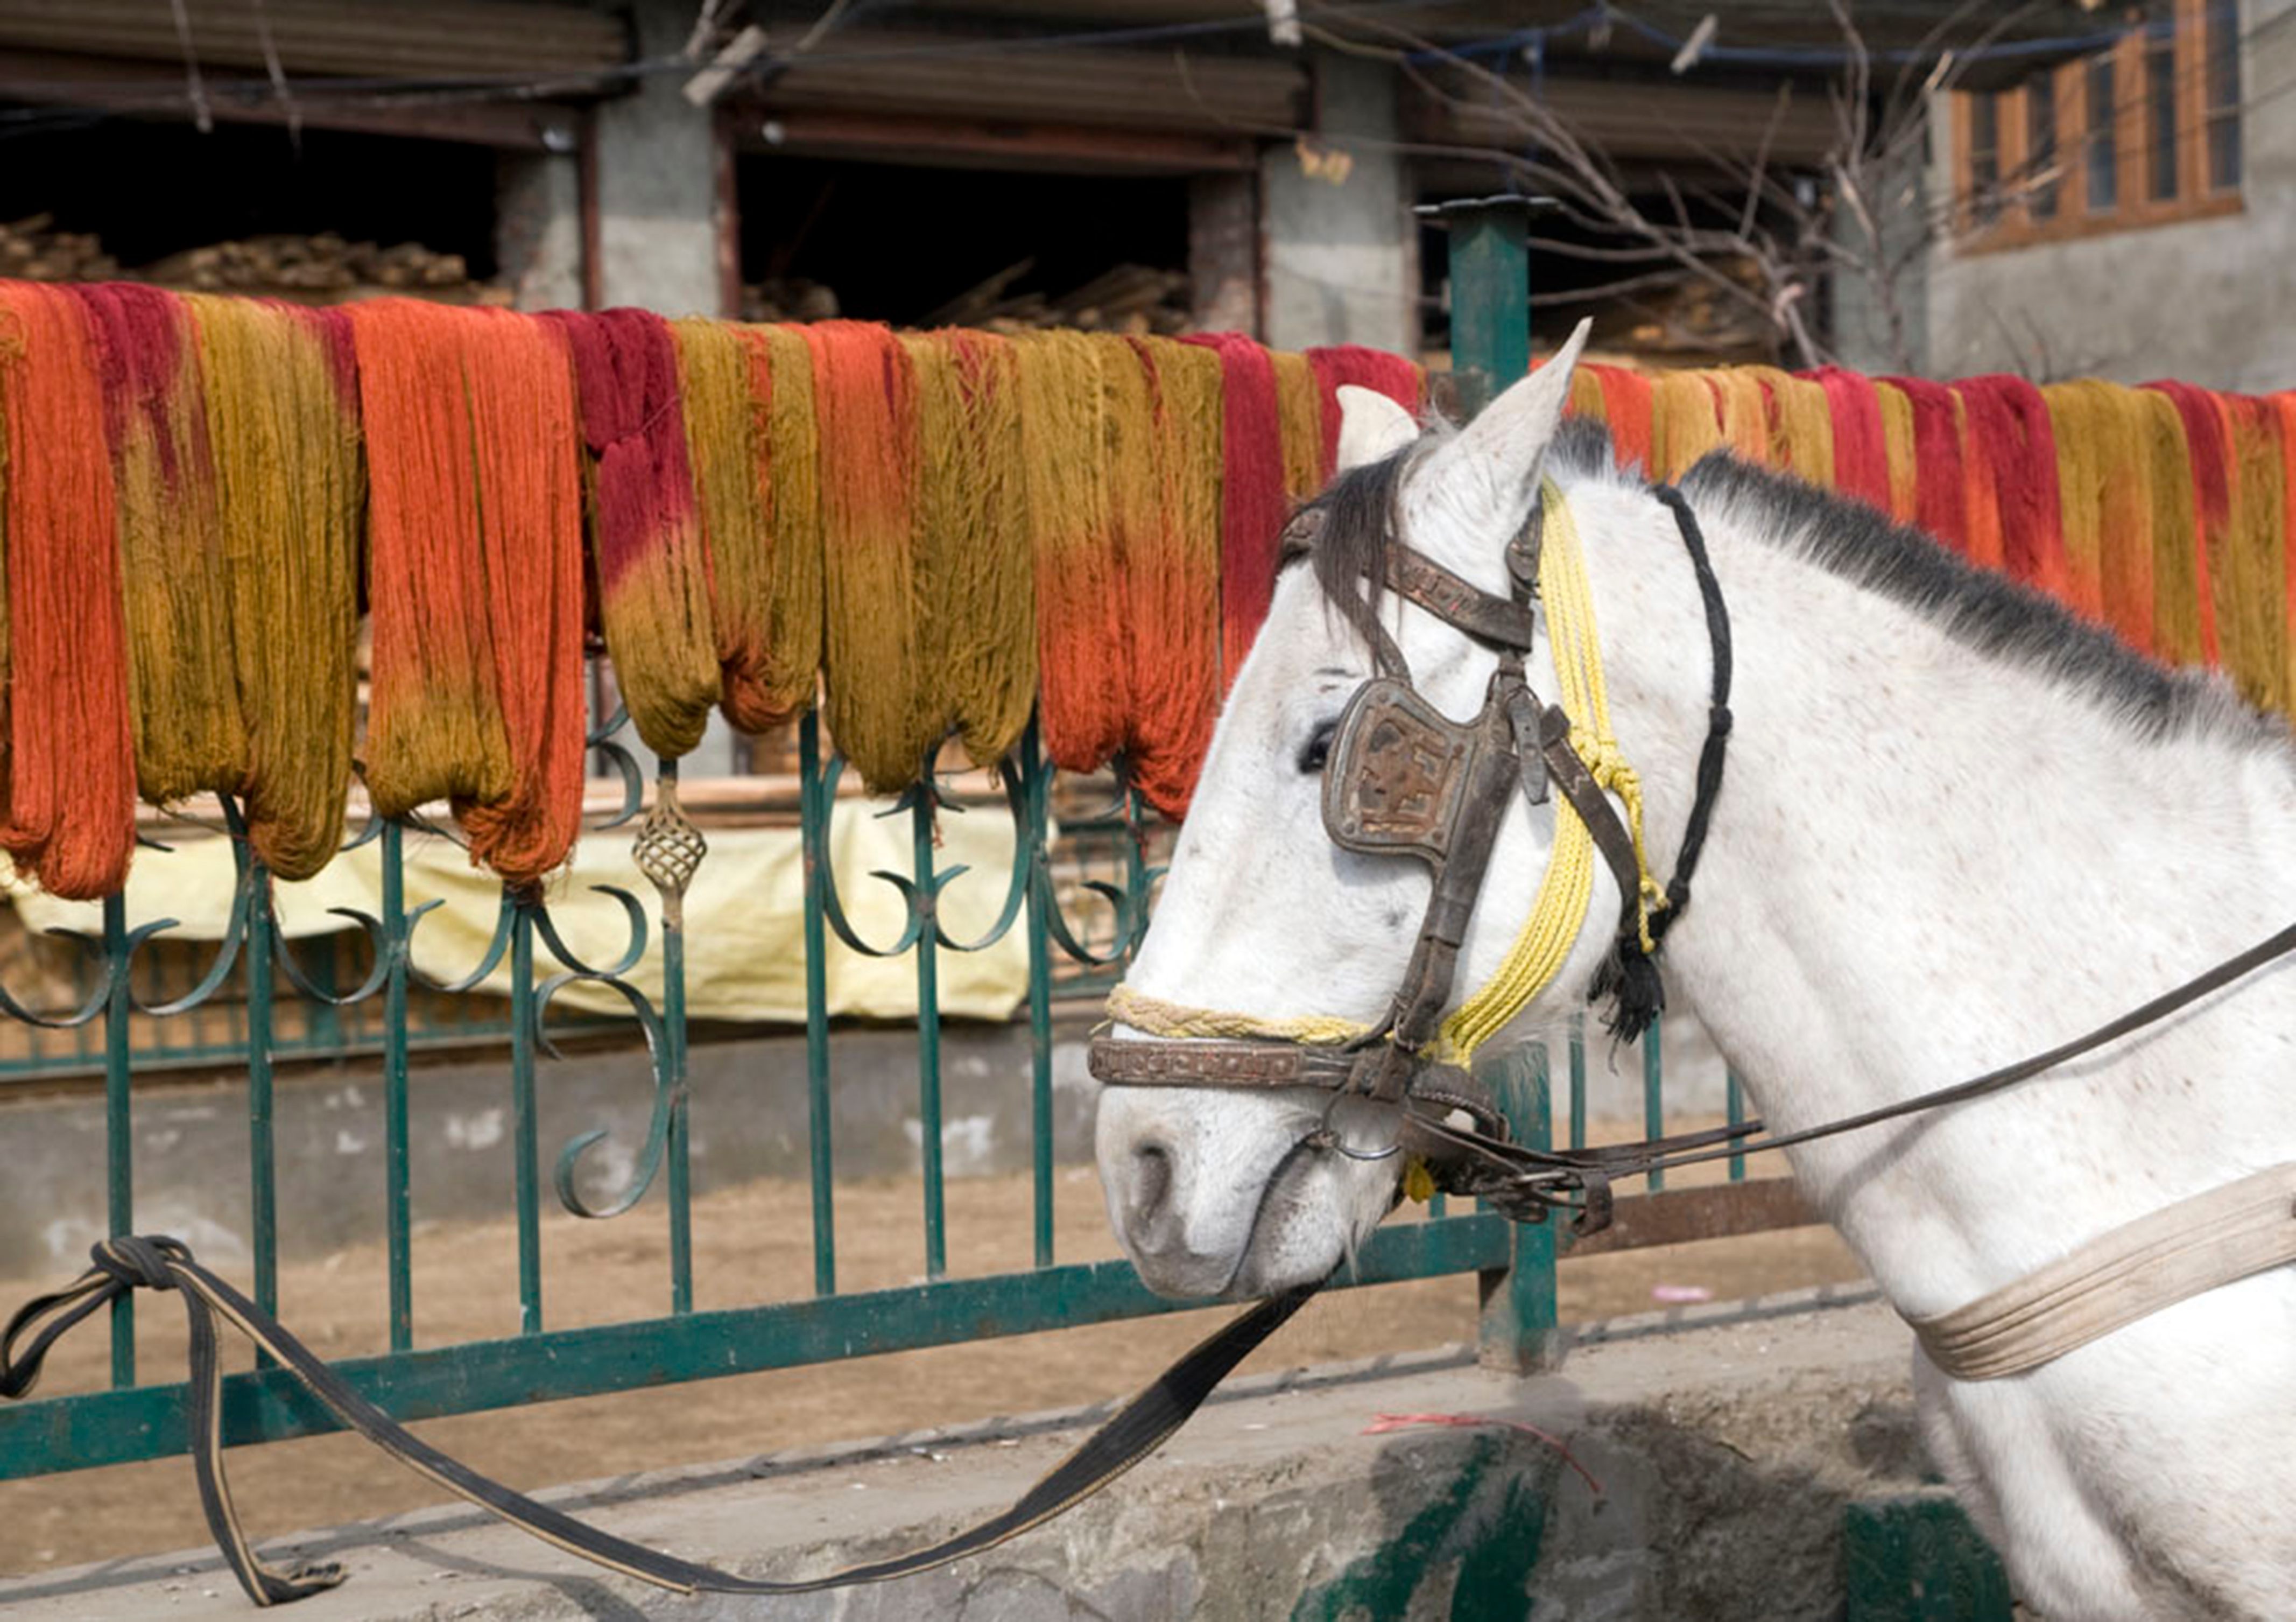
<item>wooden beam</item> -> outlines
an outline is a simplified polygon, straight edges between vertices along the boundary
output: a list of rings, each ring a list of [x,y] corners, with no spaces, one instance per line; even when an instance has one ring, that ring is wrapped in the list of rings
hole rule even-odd
[[[1569,1240],[1566,1228],[1565,1259],[1817,1224],[1823,1220],[1808,1210],[1790,1178],[1767,1178],[1747,1182],[1696,1187],[1618,1198],[1611,1225],[1595,1235]]]
[[[463,143],[511,150],[562,151],[581,120],[581,109],[552,102],[530,100],[396,102],[329,94],[324,83],[307,81],[298,87],[291,105],[282,103],[267,78],[205,75],[206,96],[217,120],[280,126],[293,121],[308,128]],[[181,66],[0,48],[0,100],[90,110],[161,120],[187,120]]]
[[[1152,173],[1250,172],[1256,165],[1253,144],[1245,140],[1184,134],[1023,121],[979,121],[823,109],[780,111],[742,118],[741,147],[743,152],[860,157],[910,164],[963,166],[978,162],[1021,168],[1059,167]]]

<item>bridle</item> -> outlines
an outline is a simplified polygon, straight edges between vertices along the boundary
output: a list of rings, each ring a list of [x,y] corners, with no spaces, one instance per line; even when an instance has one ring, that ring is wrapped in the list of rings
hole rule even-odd
[[[1727,613],[1693,511],[1671,486],[1652,489],[1672,514],[1699,582],[1712,655],[1710,712],[1693,803],[1674,875],[1661,890],[1649,877],[1642,840],[1639,785],[1611,738],[1577,530],[1561,490],[1548,480],[1505,550],[1509,591],[1504,597],[1464,580],[1401,539],[1390,498],[1382,584],[1499,656],[1476,720],[1454,723],[1414,688],[1408,663],[1365,597],[1339,605],[1372,647],[1375,670],[1342,711],[1323,773],[1322,814],[1328,837],[1351,852],[1417,858],[1431,868],[1432,888],[1413,951],[1385,1018],[1332,1041],[1345,1021],[1268,1022],[1173,1008],[1118,988],[1110,1014],[1150,1036],[1093,1042],[1090,1069],[1105,1084],[1321,1089],[1400,1108],[1401,1127],[1391,1145],[1370,1154],[1347,1147],[1325,1110],[1314,1146],[1366,1159],[1406,1152],[1445,1191],[1477,1195],[1529,1221],[1556,1206],[1574,1209],[1589,1230],[1608,1222],[1610,1165],[1585,1151],[1538,1152],[1513,1141],[1502,1113],[1466,1066],[1475,1046],[1510,1021],[1560,970],[1584,919],[1590,875],[1570,876],[1570,852],[1593,850],[1611,872],[1622,901],[1620,924],[1594,994],[1613,1000],[1612,1032],[1632,1041],[1662,1011],[1664,995],[1652,955],[1685,908],[1719,786],[1730,723],[1731,646]],[[1534,913],[1499,976],[1447,1018],[1463,943],[1506,810],[1518,792],[1533,806],[1546,802],[1559,794],[1556,844]],[[1562,702],[1542,703],[1525,671],[1545,608]],[[1297,516],[1283,539],[1284,564],[1313,556],[1327,509],[1312,505]],[[1759,1128],[1746,1124],[1636,1145],[1655,1152],[1685,1152]]]

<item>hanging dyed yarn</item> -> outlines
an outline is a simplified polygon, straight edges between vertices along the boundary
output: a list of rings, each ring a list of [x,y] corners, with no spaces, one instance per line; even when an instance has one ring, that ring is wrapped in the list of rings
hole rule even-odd
[[[342,844],[357,716],[361,526],[368,498],[353,336],[345,314],[206,294],[182,300],[198,350],[230,607],[232,666],[248,738],[243,810],[250,846],[278,877],[294,881],[317,873]]]
[[[1655,475],[1664,482],[1676,482],[1705,454],[1723,447],[1717,397],[1704,375],[1696,372],[1678,371],[1660,374],[1652,380],[1652,453]]]
[[[921,612],[921,688],[938,737],[955,728],[975,763],[992,766],[1017,745],[1032,710],[1039,674],[1017,358],[1011,339],[988,333],[951,330],[906,338],[916,383],[919,453],[916,570]]]
[[[1071,772],[1096,770],[1121,748],[1130,711],[1129,613],[1112,510],[1111,426],[1103,366],[1114,362],[1138,369],[1128,346],[1068,332],[1024,334],[1015,340],[1022,408],[1022,439],[1038,633],[1041,737],[1050,759]]]
[[[0,282],[0,428],[5,438],[4,589],[7,619],[4,750],[0,752],[0,842],[19,869],[55,895],[86,900],[114,893],[124,884],[134,842],[135,765],[112,473],[103,432],[105,403],[85,308],[69,290],[42,284]]]
[[[2283,474],[2284,512],[2282,539],[2284,579],[2283,587],[2289,621],[2287,631],[2291,665],[2288,679],[2292,704],[2296,704],[2296,393],[2284,392],[2272,396],[2267,402],[2276,416]]]
[[[769,400],[767,433],[772,521],[766,659],[757,694],[769,724],[811,710],[817,695],[825,622],[822,514],[819,476],[820,437],[815,405],[811,351],[800,331],[783,326],[744,329],[752,348],[753,380],[760,367],[767,381],[752,386]]]
[[[130,696],[139,787],[144,798],[164,805],[201,791],[237,794],[250,775],[249,743],[233,660],[232,615],[201,367],[184,306],[165,292],[128,284],[74,288],[83,305],[98,363],[104,402],[104,432],[111,452],[131,680]]]
[[[2097,588],[2104,621],[2141,652],[2153,651],[2154,580],[2149,468],[2143,444],[2144,419],[2137,393],[2120,385],[2091,383],[2091,428],[2098,444],[2093,457],[2102,471],[2097,508]]]
[[[2193,516],[2178,531],[2189,541],[2188,556],[2179,571],[2190,580],[2193,597],[2199,612],[2199,634],[2208,663],[2233,663],[2237,624],[2234,605],[2227,601],[2230,574],[2226,554],[2231,521],[2230,462],[2222,424],[2207,391],[2178,382],[2155,382],[2143,386],[2169,402],[2180,429]],[[2156,547],[2156,570],[2161,563]]]
[[[2050,416],[2058,471],[2060,531],[2063,539],[2065,564],[2064,600],[2079,613],[2094,619],[2104,619],[2103,570],[2103,529],[2107,477],[2114,457],[2126,457],[2132,448],[2118,442],[2114,435],[2114,386],[2087,380],[2046,386],[2042,392]]]
[[[1326,482],[1323,449],[1324,416],[1317,377],[1306,355],[1284,350],[1267,352],[1275,381],[1285,491],[1294,504],[1304,502],[1316,494]]]
[[[1115,554],[1123,578],[1126,618],[1114,645],[1127,657],[1128,706],[1119,719],[1121,748],[1129,756],[1134,783],[1148,793],[1152,754],[1157,788],[1168,789],[1168,736],[1162,721],[1171,700],[1156,687],[1175,674],[1168,642],[1187,646],[1184,591],[1177,577],[1186,565],[1186,543],[1180,531],[1179,496],[1155,363],[1140,345],[1119,336],[1093,339],[1100,350],[1109,474],[1110,515]]]
[[[676,346],[681,414],[701,524],[723,707],[735,725],[746,731],[759,731],[778,720],[767,681],[768,634],[772,614],[771,376],[769,361],[746,330],[713,319],[690,318],[670,323]]]
[[[574,383],[563,331],[546,321],[506,312],[385,300],[351,307],[372,488],[369,528],[372,676],[365,775],[378,811],[398,816],[434,799],[451,799],[471,837],[472,856],[515,883],[530,883],[562,861],[578,831],[583,745],[581,498]]]
[[[563,333],[530,317],[488,309],[472,327],[465,379],[479,433],[477,465],[482,541],[489,580],[488,619],[513,780],[508,796],[456,805],[474,857],[514,885],[531,883],[565,860],[579,834],[587,726],[583,663],[585,600],[582,544],[584,504],[578,457],[570,451],[579,433],[574,372]],[[488,425],[516,423],[525,431],[508,434]]]
[[[2037,387],[2022,377],[1996,375],[1964,380],[1955,386],[1964,410],[1964,458],[1972,470],[1983,464],[1984,495],[1990,498],[1999,547],[1997,564],[2013,577],[2062,598],[2067,593],[2067,573],[2059,515],[2056,454],[2046,407]],[[1972,479],[1973,501],[1978,482]]]
[[[2206,555],[2201,538],[2201,499],[2197,491],[2183,416],[2173,400],[2152,388],[2132,391],[2148,490],[2154,591],[2154,652],[2165,660],[2179,663],[2215,663],[2219,653],[2211,604],[2206,588]]]
[[[1334,472],[1342,413],[1336,398],[1337,388],[1347,383],[1385,394],[1415,416],[1421,407],[1423,380],[1420,367],[1405,357],[1358,345],[1338,345],[1308,350],[1306,358],[1316,382],[1321,420],[1320,478],[1327,482]]]
[[[1911,523],[1917,520],[1919,492],[1918,467],[1915,457],[1915,424],[1913,405],[1903,389],[1887,380],[1874,380],[1874,392],[1882,420],[1890,490],[1889,511],[1897,522]]]
[[[1832,487],[1845,495],[1856,497],[1885,512],[1892,509],[1891,475],[1882,406],[1871,378],[1830,366],[1805,375],[1822,389],[1828,409],[1831,447]]]
[[[1281,532],[1288,514],[1283,439],[1275,371],[1267,350],[1244,334],[1205,334],[1187,341],[1213,349],[1222,365],[1221,554],[1219,570],[1222,628],[1223,691],[1231,686],[1267,613],[1273,591]]]
[[[1622,469],[1650,469],[1652,465],[1652,391],[1650,378],[1621,367],[1590,366],[1587,368],[1595,375],[1602,391],[1604,417],[1611,432],[1616,461]]]
[[[562,326],[572,352],[583,440],[591,454],[592,544],[599,596],[598,613],[619,688],[639,736],[660,756],[677,759],[698,744],[721,689],[717,623],[709,596],[709,564],[680,408],[676,345],[667,322],[650,311],[624,309],[592,315],[554,311],[543,317]]]
[[[1809,378],[1771,368],[1755,368],[1769,384],[1775,404],[1779,466],[1806,482],[1823,488],[1834,488],[1836,475],[1833,416],[1831,401],[1824,387]]]
[[[1702,374],[1719,412],[1721,449],[1756,465],[1774,465],[1781,461],[1782,440],[1774,448],[1772,393],[1757,368],[1717,369]]]
[[[2278,416],[2268,401],[2252,397],[2219,393],[2213,396],[2226,447],[2229,503],[2226,556],[2230,580],[2229,599],[2236,634],[2227,639],[2227,663],[2243,693],[2260,705],[2285,712],[2289,706],[2287,608],[2284,560],[2285,498]]]
[[[1961,408],[1957,398],[1948,385],[1922,378],[1894,377],[1888,380],[1891,387],[1904,396],[1912,413],[1915,492],[1915,521],[1920,527],[1964,555],[1971,554],[1968,501],[1962,443]]]
[[[1132,506],[1120,499],[1117,509],[1132,622],[1134,721],[1128,745],[1134,781],[1152,804],[1176,819],[1184,814],[1215,724],[1221,691],[1218,574],[1221,548],[1222,368],[1217,354],[1168,339],[1129,339],[1137,358],[1134,373],[1145,385],[1148,423],[1152,505]],[[1127,390],[1124,412],[1116,416],[1119,434],[1137,432]]]
[[[938,675],[925,671],[914,548],[918,520],[918,420],[916,384],[908,350],[885,326],[836,320],[801,328],[813,357],[824,526],[826,720],[832,737],[873,789],[895,790],[915,779],[926,755],[945,735],[948,702]]]

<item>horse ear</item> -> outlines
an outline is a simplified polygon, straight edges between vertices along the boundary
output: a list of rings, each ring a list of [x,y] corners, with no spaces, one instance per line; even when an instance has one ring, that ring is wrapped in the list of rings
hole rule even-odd
[[[1460,493],[1488,500],[1496,510],[1478,516],[1494,527],[1512,527],[1527,513],[1537,487],[1544,453],[1555,433],[1570,395],[1573,372],[1591,329],[1591,320],[1583,320],[1551,359],[1506,390],[1432,457],[1430,475]]]
[[[1336,467],[1341,472],[1383,459],[1418,438],[1419,425],[1406,408],[1385,393],[1352,384],[1342,384],[1334,391],[1342,414],[1337,447]]]

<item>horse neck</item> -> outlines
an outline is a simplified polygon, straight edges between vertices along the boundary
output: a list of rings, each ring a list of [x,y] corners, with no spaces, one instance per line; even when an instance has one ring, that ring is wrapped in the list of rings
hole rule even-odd
[[[2089,696],[2030,666],[1999,662],[1952,640],[1931,621],[1748,533],[1730,513],[1702,514],[1736,635],[1735,729],[1692,907],[1666,944],[1670,1002],[1703,1022],[1775,1130],[1795,1130],[1907,1097],[2019,1058],[2092,1028],[2283,926],[2295,910],[2296,826],[2286,754],[2205,732],[2147,742]],[[2296,1032],[2296,971],[2264,974],[2140,1037],[1995,1098],[1791,1150],[1796,1177],[1904,1311],[1945,1311],[2060,1254],[2069,1243],[2296,1153],[2296,1093],[2274,1069]],[[1705,725],[1708,670],[1699,600],[1670,524],[1641,522],[1588,541],[1618,736],[1644,779],[1654,869],[1670,869]]]

